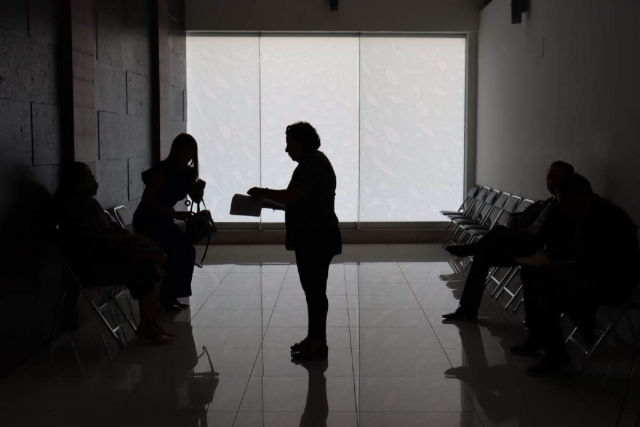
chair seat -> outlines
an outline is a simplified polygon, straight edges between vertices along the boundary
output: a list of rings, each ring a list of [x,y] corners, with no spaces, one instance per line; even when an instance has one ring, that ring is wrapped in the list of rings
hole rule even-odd
[[[476,220],[469,218],[454,218],[451,220],[455,223],[459,225],[468,224],[480,225],[480,222]]]
[[[476,221],[477,222],[469,223],[465,223],[460,225],[464,230],[481,229],[488,229],[488,227],[484,225],[483,226],[480,222]]]
[[[468,230],[472,235],[477,236],[483,236],[489,233],[490,231],[487,227],[486,229],[482,228],[484,229],[474,229]]]
[[[451,219],[456,218],[466,217],[471,218],[467,215],[462,213],[454,213],[450,214],[444,215]]]

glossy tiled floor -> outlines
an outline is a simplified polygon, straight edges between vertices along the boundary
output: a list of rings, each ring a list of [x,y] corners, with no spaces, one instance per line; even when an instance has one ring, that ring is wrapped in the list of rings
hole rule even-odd
[[[608,374],[597,371],[580,376],[568,375],[550,379],[531,379],[524,374],[531,361],[510,356],[507,349],[522,338],[522,331],[488,300],[483,305],[479,324],[444,325],[440,316],[456,307],[464,278],[455,275],[440,248],[424,245],[390,246],[350,246],[331,268],[328,289],[330,308],[328,319],[329,359],[325,362],[291,363],[288,346],[305,336],[307,319],[296,268],[286,262],[290,256],[277,247],[219,248],[211,260],[228,263],[207,266],[195,274],[190,311],[161,318],[166,327],[180,334],[171,345],[144,348],[134,340],[125,351],[117,351],[107,336],[103,342],[97,325],[89,326],[62,340],[0,384],[0,426],[194,426],[247,427],[264,426],[417,427],[614,425],[624,385],[621,379],[629,363],[607,364]],[[261,258],[273,263],[259,265]]]

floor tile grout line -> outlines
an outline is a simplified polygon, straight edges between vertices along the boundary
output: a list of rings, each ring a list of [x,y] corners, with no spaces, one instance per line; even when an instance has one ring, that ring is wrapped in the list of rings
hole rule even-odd
[[[209,296],[193,315],[190,319],[189,322],[191,325],[191,322],[195,317],[202,309],[213,295],[215,291],[229,274],[232,271],[233,267],[233,265],[226,273],[222,279],[215,287]]]
[[[351,326],[350,311],[348,307],[348,302],[349,296],[347,290],[347,276],[346,267],[343,263],[343,274],[345,281],[345,293],[347,300],[347,315],[349,339],[349,347],[351,351],[353,381],[354,399],[356,418],[356,426],[359,427],[360,423],[358,398],[359,398],[358,390],[359,378],[356,374],[355,362],[355,358],[353,346],[353,339],[351,331]],[[357,322],[355,328],[359,330],[359,322]],[[356,307],[356,311],[359,318],[359,311]],[[360,359],[358,359],[358,365],[360,368]],[[360,358],[360,350],[358,352],[358,358]],[[358,283],[356,287],[360,287]],[[358,341],[359,339],[359,332],[358,334]],[[359,350],[359,344],[357,349]],[[356,271],[358,270],[356,266]]]
[[[260,301],[261,323],[261,339],[259,348],[246,385],[241,399],[240,400],[232,426],[234,426],[236,422],[250,383],[257,364],[259,363],[260,355],[262,354],[262,378],[264,378],[264,339],[272,316],[275,309],[275,304],[265,328],[264,321],[263,295],[262,288],[263,290],[262,275],[262,266],[261,264],[260,279]],[[261,397],[262,413],[264,414],[264,409],[265,405],[264,398],[264,380],[261,380]],[[282,282],[276,300],[276,304],[279,299],[282,287],[290,266],[289,264]],[[263,415],[262,424],[264,427],[264,417]]]
[[[429,319],[423,306],[423,305],[417,297],[413,288],[409,283],[409,282],[404,271],[401,267],[400,269],[403,275],[413,294],[421,308],[426,319],[429,324],[431,329],[447,359],[451,367],[453,368],[453,364],[440,339],[436,333],[433,325]],[[469,402],[481,424],[484,427],[484,424],[477,409],[474,404],[467,391],[462,381],[458,379],[458,382],[462,391]]]

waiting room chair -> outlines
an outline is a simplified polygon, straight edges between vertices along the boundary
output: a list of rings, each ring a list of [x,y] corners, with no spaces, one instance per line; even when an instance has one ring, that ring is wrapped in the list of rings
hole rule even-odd
[[[114,208],[113,211],[118,223],[126,230],[133,233],[133,215],[125,205],[121,205]]]
[[[618,325],[623,316],[633,309],[640,310],[640,302],[638,299],[640,288],[640,284],[638,284],[627,299],[617,304],[613,303],[608,303],[602,304],[599,308],[599,312],[602,312],[602,309],[611,310],[619,309],[618,314],[612,317],[612,319],[604,330],[595,331],[600,334],[599,338],[591,345],[582,342],[575,338],[578,331],[578,326],[574,327],[569,335],[566,339],[566,343],[572,342],[581,349],[585,357],[578,367],[578,371],[582,370],[590,360],[606,338],[617,346],[616,340],[611,337],[612,330]],[[633,338],[633,345],[636,346],[640,345],[639,340],[640,336],[640,325],[637,325],[639,331],[635,333],[633,325],[631,329]]]
[[[501,193],[497,190],[491,190],[487,195],[482,204],[475,215],[470,218],[466,216],[451,216],[451,220],[455,225],[445,245],[446,246],[454,242],[458,244],[460,240],[465,234],[465,233],[461,226],[470,224],[479,225],[485,223],[495,209],[495,206],[499,199]],[[460,230],[462,230],[462,232],[458,238],[455,237]]]
[[[87,283],[82,279],[74,268],[65,253],[64,246],[61,241],[60,231],[56,228],[52,233],[52,237],[57,246],[64,265],[70,277],[73,288],[68,287],[64,292],[53,323],[53,327],[52,331],[57,328],[63,307],[69,293],[75,290],[81,294],[89,304],[92,310],[98,317],[103,325],[108,329],[109,333],[121,348],[125,347],[126,343],[120,332],[123,326],[128,324],[135,333],[138,329],[132,317],[133,315],[133,308],[126,287],[112,284],[103,284]],[[127,314],[118,300],[124,297],[129,298],[129,307],[131,316]],[[87,291],[91,289],[98,289],[97,298],[92,298]],[[124,319],[120,322],[114,312],[114,308],[119,314]],[[108,310],[110,321],[105,314]],[[77,311],[77,303],[75,308]]]
[[[481,187],[476,192],[471,201],[468,201],[466,207],[461,212],[457,211],[442,211],[441,213],[449,219],[450,221],[443,235],[443,247],[446,246],[450,236],[455,232],[456,226],[453,220],[463,218],[475,219],[482,208],[489,193],[490,193],[491,189],[487,187]],[[453,230],[449,233],[449,229],[453,226]]]

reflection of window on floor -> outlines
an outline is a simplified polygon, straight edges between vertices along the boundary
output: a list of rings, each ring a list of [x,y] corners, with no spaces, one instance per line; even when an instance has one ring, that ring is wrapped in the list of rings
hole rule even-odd
[[[217,221],[254,221],[258,218],[233,217],[228,214],[231,195],[257,185],[272,188],[285,188],[295,165],[286,154],[284,132],[287,125],[300,120],[308,121],[317,128],[322,139],[322,149],[332,161],[338,180],[336,212],[341,222],[439,221],[439,210],[458,208],[463,192],[466,42],[464,38],[377,36],[209,36],[190,36],[187,41],[188,131],[199,141],[201,176],[208,182],[207,199]],[[282,212],[264,212],[262,222],[282,222]]]

